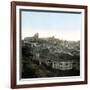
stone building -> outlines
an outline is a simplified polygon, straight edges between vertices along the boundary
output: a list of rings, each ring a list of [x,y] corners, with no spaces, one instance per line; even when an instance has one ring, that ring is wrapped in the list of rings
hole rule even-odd
[[[73,62],[69,60],[65,61],[63,61],[57,62],[53,61],[55,62],[52,62],[52,68],[62,70],[71,70],[73,67]]]

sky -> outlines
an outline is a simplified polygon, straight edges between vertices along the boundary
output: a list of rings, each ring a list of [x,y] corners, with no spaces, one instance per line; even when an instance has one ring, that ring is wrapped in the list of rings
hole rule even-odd
[[[26,37],[32,37],[35,33],[39,33],[39,37],[51,37],[53,36],[59,39],[74,41],[80,40],[81,23],[81,13],[77,14],[74,13],[70,14],[72,13],[67,13],[57,12],[59,13],[53,12],[46,12],[38,11],[40,12],[34,11],[22,11],[21,16],[22,16],[21,21],[22,19],[21,23],[22,31],[22,39],[24,39]]]

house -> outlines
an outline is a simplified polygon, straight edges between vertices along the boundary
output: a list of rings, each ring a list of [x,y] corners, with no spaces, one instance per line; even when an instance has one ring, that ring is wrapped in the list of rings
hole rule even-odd
[[[52,62],[52,68],[62,70],[71,70],[73,67],[73,62],[70,60],[66,60],[68,61],[62,61],[58,62],[56,61]]]
[[[80,70],[80,66],[79,62],[78,62],[71,60],[66,60],[54,61],[48,60],[44,63],[46,63],[46,65],[52,67],[53,69],[64,70],[69,70],[73,69]]]

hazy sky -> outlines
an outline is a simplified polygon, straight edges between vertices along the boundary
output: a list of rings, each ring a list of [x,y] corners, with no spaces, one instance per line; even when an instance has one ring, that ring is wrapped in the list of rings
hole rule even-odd
[[[80,40],[80,36],[81,24],[81,14],[76,14],[66,13],[62,13],[58,12],[60,13],[50,12],[44,12],[28,11],[22,11],[22,15],[21,13],[22,17],[22,40],[25,37],[30,37],[34,35],[34,34],[38,32],[40,37],[46,37],[55,36],[57,38],[65,40],[71,40],[73,41]]]

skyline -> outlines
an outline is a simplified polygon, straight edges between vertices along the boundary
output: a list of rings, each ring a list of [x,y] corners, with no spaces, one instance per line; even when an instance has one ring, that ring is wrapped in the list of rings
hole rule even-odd
[[[36,33],[38,32],[40,37],[48,37],[55,36],[55,38],[61,39],[65,40],[74,41],[80,40],[80,32],[82,27],[81,26],[81,14],[77,14],[65,13],[60,13],[50,12],[52,13],[46,12],[40,12],[32,11],[34,12],[30,11],[22,11],[21,15],[22,15],[22,39],[24,39],[26,37],[31,37]]]

